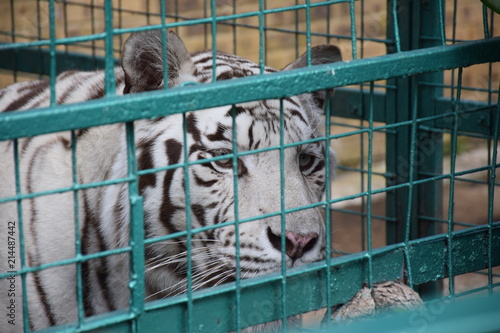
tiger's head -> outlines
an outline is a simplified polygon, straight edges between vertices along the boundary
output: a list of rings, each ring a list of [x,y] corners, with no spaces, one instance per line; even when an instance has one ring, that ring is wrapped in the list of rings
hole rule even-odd
[[[325,229],[320,207],[313,205],[322,199],[326,181],[326,154],[329,154],[330,170],[333,176],[335,165],[335,153],[321,141],[304,142],[321,136],[320,129],[326,92],[319,91],[275,100],[262,100],[190,112],[185,115],[177,114],[158,119],[137,121],[136,132],[138,164],[140,170],[184,163],[186,150],[189,163],[189,181],[186,185],[183,166],[140,177],[139,187],[144,199],[146,238],[156,237],[186,231],[186,187],[189,186],[189,209],[191,228],[206,228],[202,231],[193,233],[191,254],[193,283],[194,289],[216,285],[234,279],[236,270],[236,242],[234,221],[250,220],[239,224],[239,265],[241,277],[245,278],[279,270],[282,264],[282,233],[285,239],[286,267],[294,267],[325,259]],[[122,64],[125,74],[125,93],[133,93],[164,88],[161,33],[157,30],[133,34],[126,42],[123,52]],[[188,256],[185,235],[174,239],[153,244],[146,249],[146,283],[150,296],[154,298],[176,294],[185,290],[187,260]],[[203,83],[212,80],[212,51],[189,54],[180,38],[172,32],[167,32],[168,86],[173,87],[188,81]],[[216,52],[217,81],[260,74],[259,65],[238,56]],[[311,48],[311,61],[312,65],[329,63],[341,60],[340,50],[331,44]],[[307,57],[306,53],[282,70],[292,70],[307,66]],[[186,130],[187,146],[184,150],[184,126]],[[275,72],[273,68],[265,68],[265,74]],[[238,193],[235,197],[235,179]],[[238,139],[233,143],[233,133]],[[209,158],[217,158],[211,161],[203,161]],[[286,148],[279,149],[283,142]]]

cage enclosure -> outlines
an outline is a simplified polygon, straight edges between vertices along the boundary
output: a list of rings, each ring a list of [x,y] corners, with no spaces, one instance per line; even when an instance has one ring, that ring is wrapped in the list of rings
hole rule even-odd
[[[432,328],[432,322],[457,332],[499,330],[494,311],[500,304],[500,195],[498,149],[500,118],[499,90],[500,72],[500,16],[477,0],[410,1],[406,0],[256,1],[50,0],[13,0],[0,2],[3,18],[0,24],[0,89],[24,81],[44,79],[48,105],[38,110],[0,113],[0,139],[9,149],[0,159],[13,162],[9,175],[12,187],[0,197],[2,248],[0,277],[2,309],[14,299],[9,290],[25,295],[5,323],[14,318],[18,331],[32,332],[30,299],[40,297],[52,282],[42,282],[70,268],[76,273],[74,290],[61,290],[61,294],[76,294],[75,322],[63,322],[53,317],[44,332],[214,332],[237,331],[267,322],[281,321],[280,330],[291,329],[285,318],[295,316],[303,329],[346,329],[367,331],[363,323],[339,328],[330,323],[332,307],[348,302],[362,287],[385,281],[402,280],[421,294],[426,306],[422,312],[371,321],[370,330],[385,330],[389,326],[410,331]],[[206,50],[209,76],[202,80],[187,80],[178,87],[167,87],[177,72],[166,61],[160,69],[162,86],[147,92],[125,94],[114,66],[120,66],[124,42],[132,33],[159,30],[162,59],[175,57],[175,46],[168,34],[173,30],[190,52]],[[56,202],[69,196],[74,256],[51,261],[36,260],[35,250],[44,250],[35,237],[32,208],[38,202]],[[336,153],[336,176],[331,175],[334,157],[323,150],[320,158],[324,172],[324,194],[320,199],[289,207],[286,200],[292,196],[287,153],[315,144],[333,148]],[[84,293],[88,285],[86,270],[122,256],[128,263],[123,280],[130,306],[94,316],[87,312]],[[69,181],[36,190],[27,185],[35,162],[20,163],[34,137],[65,132]],[[191,192],[201,181],[189,176],[194,169],[204,164],[218,170],[223,165],[233,174],[229,191],[233,219],[205,224]],[[325,221],[325,259],[298,267],[287,266],[288,242],[293,242],[285,228],[293,215],[319,211]],[[149,214],[143,199],[153,179],[179,179],[178,195],[183,205],[168,208],[183,214],[187,227],[154,238],[145,226]],[[150,245],[183,243],[186,262],[176,268],[185,274],[183,293],[148,298],[144,278],[156,263],[148,261]],[[196,240],[202,235],[223,233],[232,227],[234,274],[193,288],[198,273],[191,262],[196,253]],[[111,157],[98,140],[108,140],[122,146],[127,158],[120,162],[124,172],[112,177],[105,169],[100,180],[88,181],[79,176],[79,138],[92,128],[105,128],[120,125],[117,138],[95,137],[95,159]],[[243,212],[245,180],[240,175],[244,166],[250,174],[254,164],[242,165],[243,160],[275,153],[277,176],[274,209],[249,215]],[[273,219],[280,221],[280,234],[267,236],[283,258],[273,273],[248,275],[239,270],[247,252],[243,229]],[[195,161],[189,158],[188,136],[195,137],[189,117],[227,105],[227,122],[219,132],[230,131],[229,147]],[[267,104],[275,106],[278,139],[265,147],[239,148],[246,133],[235,132],[241,105]],[[297,102],[290,97],[312,93],[325,96],[320,136],[292,141],[286,139],[286,106]],[[86,237],[100,238],[98,231],[85,228],[90,222],[81,215],[95,194],[106,215],[123,214],[128,217],[119,232],[127,232],[127,244],[91,251],[84,247]],[[168,160],[150,156],[152,163],[144,163],[141,121],[151,121],[151,131],[168,116],[179,120],[179,155],[175,163],[167,147]],[[92,101],[64,105],[55,78],[67,70],[89,71],[102,70],[103,87]],[[253,61],[254,75],[227,80],[219,76],[222,67],[215,49]],[[336,45],[342,54],[343,61],[318,61],[313,47],[322,44]],[[15,110],[30,103],[20,92],[7,109]],[[107,194],[123,188],[125,206],[120,205]],[[315,154],[299,154],[303,173]],[[303,64],[292,70],[273,71],[294,63],[303,54]],[[83,81],[76,80],[67,95],[86,89]],[[206,192],[211,201],[224,202],[227,197]],[[58,218],[49,234],[58,234]],[[268,195],[260,193],[261,184],[251,196]],[[0,90],[0,100],[11,91]],[[310,241],[304,248],[319,245]]]

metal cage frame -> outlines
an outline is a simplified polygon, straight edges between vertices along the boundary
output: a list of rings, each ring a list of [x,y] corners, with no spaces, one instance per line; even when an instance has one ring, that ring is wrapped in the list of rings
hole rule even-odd
[[[22,256],[22,268],[13,274],[21,278],[26,289],[26,274],[55,266],[81,263],[94,258],[125,252],[130,253],[131,263],[130,285],[131,299],[130,308],[86,319],[80,308],[79,322],[51,329],[46,332],[94,331],[105,332],[164,332],[162,324],[168,323],[168,332],[229,331],[323,308],[346,302],[365,284],[401,278],[404,265],[410,286],[425,285],[419,291],[434,294],[440,290],[434,281],[450,277],[450,295],[440,299],[453,300],[459,296],[453,292],[453,276],[487,268],[488,286],[473,290],[493,295],[500,283],[493,283],[493,267],[500,265],[500,223],[493,220],[495,186],[499,186],[495,177],[500,166],[496,149],[500,135],[500,104],[461,100],[462,67],[500,61],[500,37],[491,37],[485,9],[485,39],[456,43],[446,37],[444,26],[444,1],[421,2],[406,0],[387,0],[387,55],[357,60],[356,24],[352,24],[353,61],[308,67],[290,72],[284,72],[125,96],[114,96],[113,68],[116,64],[113,47],[113,36],[148,29],[173,29],[180,26],[203,24],[210,26],[212,36],[217,36],[217,23],[229,23],[245,16],[258,17],[261,49],[260,66],[264,66],[265,16],[278,11],[305,11],[307,28],[303,33],[310,46],[310,11],[313,7],[349,3],[351,19],[356,20],[354,0],[311,2],[278,9],[265,9],[264,1],[259,0],[259,12],[216,16],[215,1],[210,2],[211,14],[202,19],[188,19],[166,24],[167,13],[163,1],[161,9],[162,24],[138,28],[115,28],[113,24],[113,2],[104,0],[106,23],[104,33],[78,37],[55,38],[54,0],[48,0],[51,25],[51,38],[39,41],[0,44],[0,64],[5,69],[49,75],[52,88],[52,106],[43,110],[0,114],[0,140],[15,140],[25,137],[116,123],[126,123],[129,160],[129,172],[126,178],[91,184],[79,184],[75,178],[71,187],[40,193],[21,193],[18,181],[16,197],[0,198],[0,203],[16,201],[20,212],[24,199],[66,191],[75,193],[75,202],[79,190],[124,182],[128,183],[131,208],[130,243],[129,247],[88,255],[79,254],[74,258],[37,267],[27,267]],[[283,268],[281,272],[228,284],[149,303],[144,302],[144,245],[155,240],[144,239],[142,199],[138,191],[138,177],[160,169],[136,170],[133,121],[190,111],[263,99],[278,99],[307,92],[338,88],[326,107],[326,134],[320,139],[328,142],[349,135],[362,134],[368,137],[368,157],[366,174],[368,187],[356,195],[333,200],[328,186],[325,199],[315,206],[325,207],[326,220],[330,221],[331,205],[342,200],[364,198],[366,205],[367,250],[294,269]],[[477,171],[489,171],[489,219],[487,224],[458,231],[454,230],[453,210],[442,221],[442,179],[450,180],[452,198],[455,178]],[[97,64],[106,70],[106,98],[72,105],[56,105],[54,87],[56,74],[68,67],[92,68]],[[456,156],[458,135],[475,135],[490,141],[493,148],[491,163],[479,169],[456,172],[452,157],[451,172],[445,173],[439,161],[443,160],[443,136],[447,132],[451,137],[451,157]],[[375,249],[371,245],[371,196],[386,193],[387,247]],[[386,188],[371,189],[373,133],[386,133]],[[103,39],[107,56],[102,58],[59,51],[57,45]],[[346,134],[330,134],[331,116],[363,120],[367,124]],[[453,98],[443,97],[443,71],[458,68],[456,94]],[[417,148],[431,138],[437,144],[435,149],[415,164]],[[169,235],[161,239],[184,236],[189,240],[192,234],[203,230],[189,228],[181,235]],[[500,304],[499,297],[491,296],[482,301],[492,308]],[[387,80],[386,91],[377,91],[374,81]],[[480,316],[481,307],[469,308],[471,316]],[[408,172],[401,172],[400,160],[408,161]],[[0,279],[6,279],[14,273],[0,271]],[[191,162],[185,161],[173,167],[188,168]],[[446,232],[438,234],[437,223],[445,226]],[[239,152],[231,154],[235,168]],[[327,222],[328,247],[330,247],[330,227]],[[282,153],[287,145],[273,147]],[[231,221],[236,225],[254,220]],[[21,254],[25,245],[21,234]],[[340,87],[360,85],[358,89]],[[494,313],[490,311],[485,313],[491,319]],[[74,160],[76,147],[72,144]],[[281,215],[288,213],[283,207]]]

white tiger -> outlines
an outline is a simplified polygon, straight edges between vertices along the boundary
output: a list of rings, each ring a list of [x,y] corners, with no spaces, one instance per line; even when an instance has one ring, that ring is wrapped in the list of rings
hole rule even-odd
[[[27,267],[34,267],[75,256],[74,192],[69,192],[40,196],[22,201]],[[129,246],[129,203],[127,182],[78,191],[81,248],[84,255]],[[21,193],[33,193],[72,186],[71,136],[68,131],[19,140]],[[76,265],[65,265],[27,274],[27,286],[30,329],[36,330],[77,320]],[[191,219],[193,228],[234,221],[234,195],[232,157],[189,166]],[[144,200],[144,226],[146,239],[185,230],[185,196],[183,167],[142,175],[139,180],[139,191]],[[127,177],[127,153],[124,124],[115,124],[76,131],[78,183],[84,184]],[[239,220],[280,211],[280,157],[279,148],[255,154],[246,154],[238,158]],[[129,303],[129,255],[123,253],[85,261],[82,266],[84,313],[89,316],[127,307]],[[123,47],[122,66],[115,69],[117,94],[134,93],[164,88],[161,35],[157,30],[132,34]],[[325,145],[322,141],[300,144],[286,149],[284,154],[285,208],[290,209],[318,202],[325,191]],[[192,245],[193,290],[235,280],[235,227],[230,225],[193,234]],[[137,163],[139,171],[183,162],[183,121],[181,113],[151,120],[147,119],[134,122]],[[145,287],[147,301],[186,292],[187,255],[185,237],[159,242],[146,246]],[[281,265],[281,219],[280,214],[240,225],[240,275],[245,278],[280,270]],[[232,106],[186,113],[188,160],[194,161],[232,153]],[[236,105],[237,145],[240,152],[280,146],[280,100],[262,100]],[[325,259],[325,235],[324,222],[319,209],[296,210],[286,215],[286,266],[293,267]],[[319,135],[325,91],[283,98],[284,143],[306,141]],[[208,82],[212,81],[212,50],[189,55],[178,35],[168,32],[168,86],[173,87],[189,81]],[[57,77],[57,104],[74,103],[102,97],[104,93],[104,71],[89,72],[67,71]],[[22,110],[48,106],[50,98],[48,81],[33,81],[14,84],[0,91],[0,111]],[[259,65],[238,56],[217,52],[217,81],[259,74]],[[13,141],[0,142],[0,198],[16,196]],[[340,51],[333,45],[321,45],[311,49],[312,64],[330,63],[341,59]],[[3,314],[0,323],[3,332],[22,331],[22,311],[21,278],[17,276],[15,301],[18,307],[15,327]],[[18,223],[17,202],[13,200],[0,205],[0,220],[3,226],[9,220]],[[0,274],[9,271],[6,249],[0,250]],[[0,305],[7,305],[8,278],[1,282]],[[284,68],[289,70],[306,66],[306,54]],[[326,149],[331,163],[330,170],[334,171],[335,155],[331,149]],[[16,269],[19,269],[19,239],[16,240]],[[1,239],[6,239],[7,227],[0,229]],[[276,72],[267,67],[265,73]]]

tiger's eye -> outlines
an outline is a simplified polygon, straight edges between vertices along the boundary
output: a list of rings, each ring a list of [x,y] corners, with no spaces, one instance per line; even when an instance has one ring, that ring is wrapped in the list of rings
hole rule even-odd
[[[305,170],[312,166],[313,162],[314,162],[315,158],[314,156],[306,153],[303,153],[299,155],[299,165],[301,169],[301,170]]]
[[[226,159],[222,159],[212,162],[223,168],[231,168],[232,166],[232,158],[224,158]],[[211,151],[212,156],[215,157],[216,157],[233,153],[232,152],[232,151],[228,149],[218,149]]]

